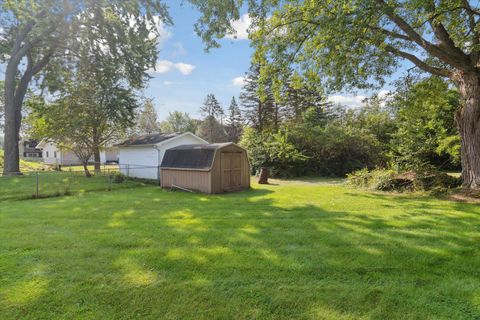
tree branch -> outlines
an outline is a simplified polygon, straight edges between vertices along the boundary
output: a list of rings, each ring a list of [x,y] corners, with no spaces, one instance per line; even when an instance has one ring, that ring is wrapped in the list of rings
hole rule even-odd
[[[420,59],[414,55],[400,50],[393,47],[394,46],[387,45],[386,50],[391,53],[401,57],[410,61],[416,65],[416,66],[425,71],[438,76],[451,78],[452,74],[450,70],[443,68],[436,67],[432,66]]]
[[[453,66],[458,69],[465,70],[467,66],[461,61],[456,57],[449,54],[439,47],[430,42],[425,39],[410,25],[401,17],[394,12],[394,8],[390,6],[383,0],[376,0],[379,5],[385,9],[385,13],[389,19],[399,27],[414,42],[424,49],[429,54]],[[468,64],[468,69],[470,69],[472,65]]]

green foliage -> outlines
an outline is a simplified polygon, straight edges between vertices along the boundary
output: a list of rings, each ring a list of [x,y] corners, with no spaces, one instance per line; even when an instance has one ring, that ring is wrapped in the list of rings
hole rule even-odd
[[[355,187],[383,191],[424,191],[443,192],[461,186],[461,178],[451,176],[446,173],[435,171],[406,171],[398,172],[394,170],[380,169],[369,170],[365,168],[347,175],[347,184]]]
[[[300,152],[290,141],[290,135],[288,131],[279,131],[275,133],[259,132],[250,128],[246,128],[240,141],[240,145],[247,149],[250,160],[251,168],[253,173],[257,173],[261,167],[265,166],[269,168],[273,177],[285,177],[294,175],[298,175],[298,168],[308,158]]]
[[[234,97],[233,96],[228,110],[227,118],[225,119],[227,135],[227,140],[236,143],[238,143],[242,132],[243,122],[241,111]]]
[[[152,99],[148,99],[144,104],[143,108],[137,118],[136,131],[140,134],[145,134],[149,135],[150,134],[157,133],[161,130],[158,121],[158,117]]]
[[[165,120],[160,123],[160,127],[161,131],[167,133],[178,132],[182,133],[187,132],[195,133],[198,129],[198,121],[190,117],[188,113],[177,111],[172,111],[174,112],[169,112],[169,114]]]
[[[446,169],[458,169],[460,164],[460,139],[454,117],[455,112],[458,108],[460,98],[458,92],[449,88],[449,84],[438,77],[431,77],[420,81],[403,92],[399,92],[391,102],[397,110],[396,122],[399,129],[392,134],[393,138],[391,143],[392,161],[398,168],[407,169],[412,169],[428,166],[434,166]]]
[[[211,143],[218,143],[227,141],[227,137],[224,128],[221,124],[215,117],[211,116],[207,116],[206,118],[199,123],[196,134],[203,139]]]

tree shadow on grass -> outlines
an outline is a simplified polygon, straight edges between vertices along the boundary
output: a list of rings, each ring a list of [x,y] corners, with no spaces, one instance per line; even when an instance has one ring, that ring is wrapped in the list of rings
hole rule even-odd
[[[383,216],[330,210],[311,204],[285,206],[278,204],[271,189],[255,189],[241,193],[213,196],[146,189],[134,196],[122,193],[132,201],[115,204],[115,198],[108,194],[87,205],[72,197],[54,205],[63,219],[61,224],[55,219],[47,221],[46,241],[54,244],[54,248],[19,242],[18,247],[33,246],[39,263],[47,264],[50,272],[40,277],[48,284],[40,296],[20,304],[28,316],[42,310],[49,315],[88,315],[112,318],[178,318],[187,319],[316,318],[345,319],[372,318],[446,318],[475,318],[480,312],[479,306],[475,302],[479,294],[478,228],[480,219],[465,214],[470,224],[453,223],[451,215],[437,214],[435,204],[420,204],[421,209],[398,200],[397,206],[404,206],[406,211],[399,215],[388,213]],[[9,293],[22,285],[25,269],[20,268],[16,281],[5,280],[1,286]],[[41,234],[35,234],[30,241],[40,240]],[[71,208],[72,212],[66,215],[61,208]],[[39,209],[41,218],[49,215]],[[41,231],[29,225],[33,233]],[[12,315],[22,314],[9,309]],[[74,210],[81,205],[81,211]]]

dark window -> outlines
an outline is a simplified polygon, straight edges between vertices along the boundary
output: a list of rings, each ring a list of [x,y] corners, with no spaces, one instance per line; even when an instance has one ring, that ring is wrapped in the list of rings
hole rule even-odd
[[[54,157],[57,158],[57,153],[58,152],[54,151]]]
[[[46,152],[46,156],[48,159],[49,156],[49,152],[47,150]]]

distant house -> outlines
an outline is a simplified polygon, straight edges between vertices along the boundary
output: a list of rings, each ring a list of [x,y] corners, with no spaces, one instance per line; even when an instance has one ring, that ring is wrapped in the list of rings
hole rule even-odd
[[[36,147],[42,151],[43,162],[46,164],[53,165],[71,166],[72,165],[80,165],[83,163],[74,152],[70,150],[61,149],[53,142],[43,139]],[[108,147],[100,151],[100,162],[103,164],[114,162],[118,162],[118,149],[115,147]],[[94,160],[92,155],[89,162],[93,162]]]
[[[42,159],[42,150],[41,150],[37,148],[38,142],[35,140],[30,140],[21,140],[19,144],[19,153],[20,157],[25,159],[32,160],[36,160],[38,161]]]
[[[133,137],[117,145],[119,152],[119,164],[121,172],[126,176],[148,179],[158,179],[160,171],[159,168],[166,150],[180,145],[189,144],[207,144],[208,142],[190,132],[182,133],[156,134]]]

